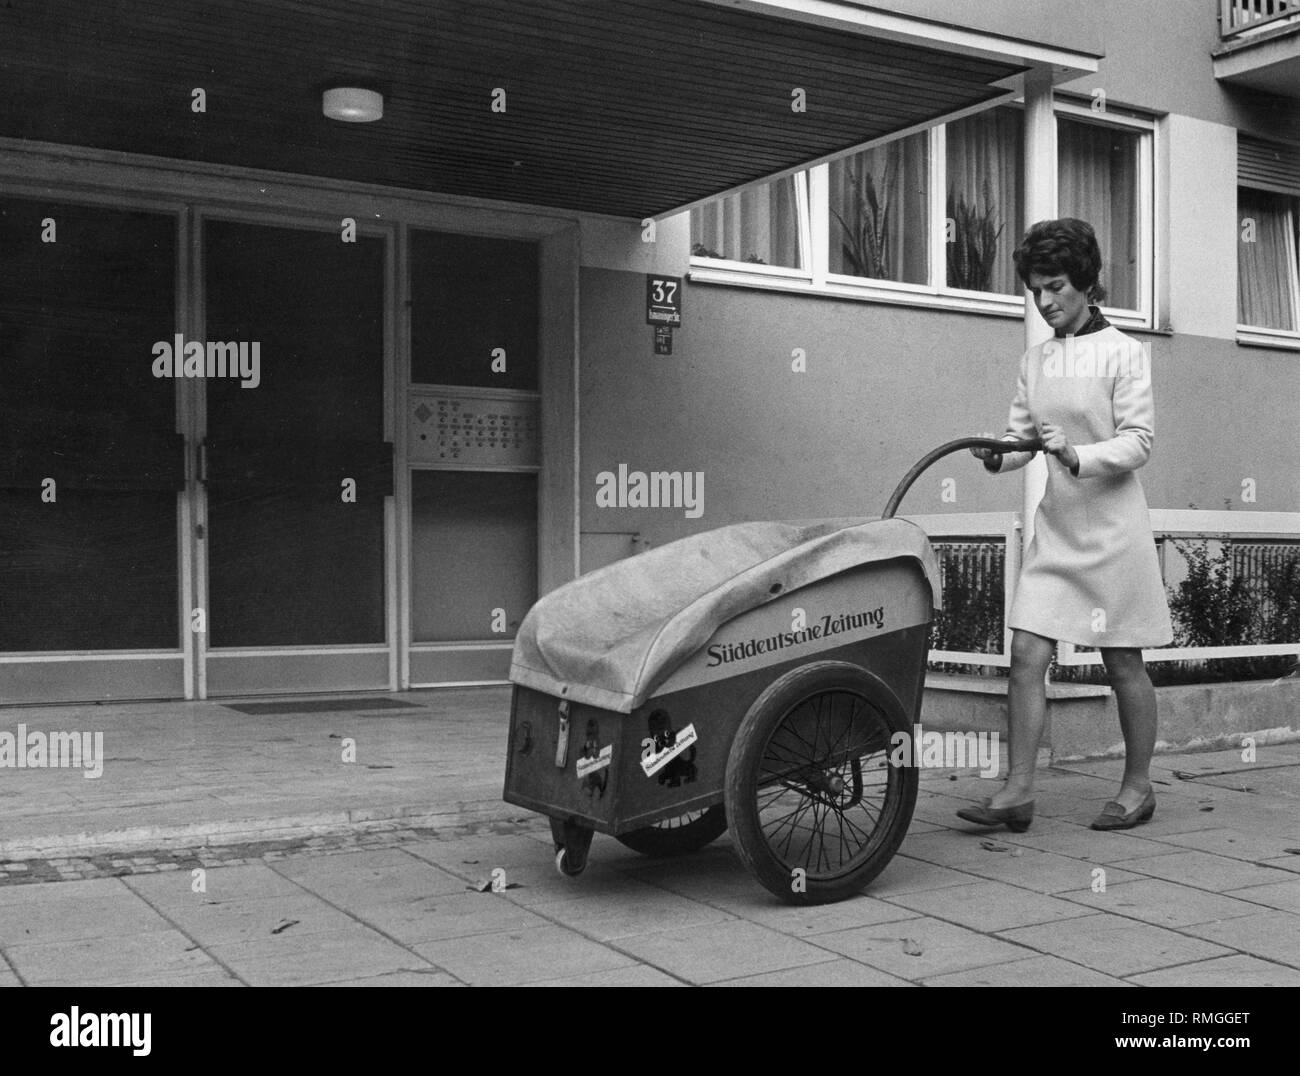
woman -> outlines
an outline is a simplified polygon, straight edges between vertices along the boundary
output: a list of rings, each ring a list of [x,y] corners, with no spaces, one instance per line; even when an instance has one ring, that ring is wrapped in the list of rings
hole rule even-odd
[[[1092,823],[1093,829],[1127,829],[1151,819],[1156,804],[1148,773],[1156,736],[1156,698],[1140,650],[1172,642],[1172,629],[1143,490],[1135,472],[1149,459],[1153,438],[1153,405],[1148,357],[1141,345],[1112,327],[1091,302],[1105,298],[1099,283],[1101,255],[1092,227],[1079,219],[1066,218],[1034,224],[1014,253],[1016,269],[1055,336],[1023,355],[1005,440],[1040,436],[1048,458],[1048,484],[1034,520],[1034,537],[1025,556],[1008,622],[1012,632],[1009,696],[1009,771],[1005,785],[983,805],[956,812],[965,820],[1024,831],[1033,819],[1033,777],[1046,706],[1045,677],[1057,640],[1099,648],[1117,702],[1125,746],[1125,772],[1119,792]],[[988,449],[971,449],[989,471],[1004,474],[1027,464],[1033,453],[994,454]]]

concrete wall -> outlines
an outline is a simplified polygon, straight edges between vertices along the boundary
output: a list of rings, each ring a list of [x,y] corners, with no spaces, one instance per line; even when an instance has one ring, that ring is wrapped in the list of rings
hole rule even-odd
[[[986,32],[1013,39],[1098,55],[1102,49],[1104,23],[1096,17],[1096,10],[1100,5],[1093,3],[1080,4],[1075,0],[848,0],[856,6],[924,19],[943,25]]]
[[[1109,102],[1238,127],[1263,137],[1300,140],[1300,110],[1294,103],[1217,83],[1213,73],[1212,51],[1220,45],[1218,21],[1219,0],[1092,0],[1077,6],[1102,33],[1104,55],[1097,73],[1063,84],[1058,88],[1091,96],[1094,90],[1103,89]]]
[[[895,483],[923,452],[947,439],[1003,428],[1024,336],[1017,320],[687,283],[672,357],[654,356],[642,274],[587,268],[581,272],[580,530],[641,535],[654,546],[695,531],[744,520],[878,514]],[[1157,413],[1156,450],[1141,475],[1151,507],[1223,509],[1286,511],[1300,507],[1300,470],[1295,465],[1295,401],[1300,398],[1300,360],[1294,353],[1239,347],[1235,342],[1188,335],[1135,334],[1151,345]],[[1019,476],[990,477],[964,453],[940,462],[924,475],[905,500],[902,514],[1015,510],[1019,508]],[[704,514],[694,520],[671,508],[597,508],[597,474],[624,463],[631,470],[704,472]],[[1240,502],[1242,477],[1255,477],[1259,500],[1247,506]],[[943,478],[955,478],[955,502],[941,501]],[[791,372],[794,349],[806,353],[807,372]]]

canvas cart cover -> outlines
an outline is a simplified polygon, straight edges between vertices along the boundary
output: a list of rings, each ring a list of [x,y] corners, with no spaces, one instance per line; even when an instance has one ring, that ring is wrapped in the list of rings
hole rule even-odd
[[[653,694],[655,688],[729,620],[783,594],[870,562],[906,557],[918,560],[930,584],[934,602],[939,602],[940,588],[937,565],[923,530],[904,520],[837,520],[801,522],[755,522],[724,527],[680,540],[582,576],[541,598],[527,614],[516,637],[510,677],[513,682],[559,697],[628,714]]]

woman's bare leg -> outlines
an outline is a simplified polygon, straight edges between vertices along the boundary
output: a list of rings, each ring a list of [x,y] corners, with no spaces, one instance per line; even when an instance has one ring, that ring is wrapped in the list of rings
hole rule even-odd
[[[1012,633],[1010,678],[1008,697],[1008,774],[1004,787],[992,796],[990,806],[994,808],[1008,807],[1033,799],[1033,783],[1039,745],[1044,727],[1046,704],[1045,679],[1055,645],[1053,640],[1018,628]]]
[[[1101,652],[1111,686],[1116,695],[1122,733],[1125,743],[1125,770],[1120,792],[1115,798],[1128,812],[1140,805],[1151,786],[1149,771],[1157,734],[1157,707],[1155,691],[1145,667],[1140,648],[1103,648]]]

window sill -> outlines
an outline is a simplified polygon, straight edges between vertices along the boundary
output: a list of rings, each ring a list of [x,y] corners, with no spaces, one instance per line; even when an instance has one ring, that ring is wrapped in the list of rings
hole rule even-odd
[[[1262,330],[1238,325],[1236,341],[1239,346],[1267,348],[1282,350],[1300,351],[1300,333],[1286,333],[1280,330]]]
[[[692,258],[687,277],[692,284],[711,284],[765,290],[774,290],[823,298],[831,298],[1022,319],[1025,309],[1023,297],[986,295],[974,292],[941,291],[922,285],[881,282],[858,282],[843,278],[832,278],[820,283],[815,282],[807,271],[761,267],[762,273],[733,265],[711,264]],[[1103,307],[1103,312],[1115,328],[1153,332],[1150,319],[1135,311],[1115,311]]]

